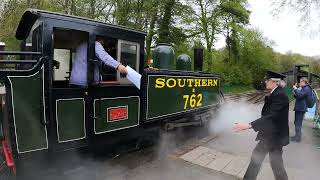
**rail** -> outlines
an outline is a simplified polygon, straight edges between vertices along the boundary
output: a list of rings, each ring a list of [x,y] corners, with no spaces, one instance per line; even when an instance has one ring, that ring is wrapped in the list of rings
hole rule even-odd
[[[2,65],[1,71],[2,73],[4,72],[8,73],[9,71],[14,72],[21,72],[21,68],[19,71],[17,68],[17,64],[18,65],[22,65],[31,64],[35,66],[37,65],[34,65],[40,62],[42,57],[38,57],[43,54],[41,52],[25,51],[0,51],[0,56],[15,55],[19,55],[21,59],[14,59],[12,60],[4,59],[0,60],[0,65]],[[9,68],[4,65],[9,65],[13,63],[14,67],[10,67],[9,66],[10,70],[4,68]],[[32,59],[22,59],[26,56],[32,56]],[[33,68],[29,68],[26,70],[30,70]],[[18,67],[22,67],[20,66],[18,66]]]
[[[35,60],[0,60],[0,64],[23,64],[36,63],[39,61]]]
[[[28,56],[32,56],[32,59],[19,59],[7,60],[9,59],[0,60],[0,65],[4,65],[5,66],[0,69],[0,74],[1,78],[4,76],[15,74],[27,73],[33,71],[41,64],[45,61],[46,57],[41,57],[42,53],[41,52],[27,51],[0,51],[0,56],[13,55]],[[31,67],[23,69],[17,69],[17,66],[15,65],[32,65]],[[16,67],[9,67],[9,69],[6,68],[5,65],[9,65],[12,64]]]
[[[40,52],[24,51],[0,51],[0,55],[42,55],[42,53]]]
[[[225,95],[225,99],[226,101],[239,102],[241,101],[250,103],[251,104],[260,104],[264,102],[266,92],[262,91],[258,91],[256,92],[245,93],[235,94],[231,94]]]

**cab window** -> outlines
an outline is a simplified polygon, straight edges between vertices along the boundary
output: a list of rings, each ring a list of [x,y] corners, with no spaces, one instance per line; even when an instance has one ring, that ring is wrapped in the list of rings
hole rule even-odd
[[[137,71],[139,74],[139,62],[140,56],[139,58],[140,47],[138,43],[121,40],[119,40],[118,43],[118,61],[124,65],[125,66],[129,66],[133,69]],[[123,84],[130,84],[131,82],[129,81],[122,75],[118,72],[117,75],[118,80]]]
[[[76,30],[64,29],[56,28],[55,30],[54,28],[53,41],[53,77],[53,86],[56,87],[69,87],[69,82],[72,68],[72,64],[74,60],[76,50],[79,45],[84,42],[88,42],[88,38],[89,36],[87,32],[80,31]]]
[[[104,84],[107,82],[111,83],[112,82],[116,83],[117,81],[117,74],[115,69],[106,65],[97,57],[94,57],[95,61],[94,63],[95,69],[98,69],[99,71],[99,76],[100,84]],[[117,39],[105,36],[97,36],[96,39],[102,39],[103,41],[102,45],[104,49],[113,59],[117,60]]]
[[[139,55],[140,47],[138,43],[121,40],[105,36],[97,36],[96,39],[103,42],[102,45],[103,46],[105,51],[115,60],[119,62],[125,66],[129,66],[137,71],[139,71]],[[98,57],[95,57],[94,66],[96,67],[93,69],[98,69],[99,71],[99,82],[94,82],[96,86],[97,85],[108,85],[127,84],[131,84],[131,82],[127,80],[125,76],[122,75],[114,69],[114,68],[104,64]]]

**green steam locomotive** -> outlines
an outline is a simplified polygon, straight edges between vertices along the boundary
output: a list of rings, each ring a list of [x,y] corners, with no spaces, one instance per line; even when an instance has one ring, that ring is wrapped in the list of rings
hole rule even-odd
[[[35,171],[43,167],[43,162],[48,160],[50,165],[55,165],[51,162],[58,153],[63,153],[68,150],[121,142],[125,139],[133,139],[143,137],[148,130],[155,128],[163,127],[167,129],[200,123],[210,114],[211,110],[217,108],[223,101],[223,97],[220,87],[221,82],[219,76],[202,72],[202,49],[195,49],[195,71],[191,71],[191,59],[185,55],[179,56],[176,62],[173,50],[169,45],[159,44],[154,51],[154,62],[155,68],[146,68],[144,44],[146,33],[116,25],[103,23],[95,20],[39,10],[29,9],[23,15],[19,23],[16,33],[16,38],[21,41],[21,51],[0,51],[0,76],[5,88],[1,94],[1,141],[4,164],[10,169],[10,174],[19,176],[26,172],[29,166]],[[140,89],[135,86],[124,76],[100,63],[95,56],[95,42],[97,37],[104,37],[106,42],[104,46],[108,53],[124,65],[128,65],[142,75]],[[87,69],[88,86],[80,88],[70,87],[69,83],[76,46],[83,41],[88,42]],[[93,72],[95,67],[99,68],[101,76],[99,83],[93,83]]]

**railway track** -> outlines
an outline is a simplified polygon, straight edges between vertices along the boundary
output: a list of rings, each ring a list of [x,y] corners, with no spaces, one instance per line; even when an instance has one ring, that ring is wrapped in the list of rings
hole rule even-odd
[[[244,101],[254,104],[260,104],[264,102],[264,98],[266,93],[262,91],[255,91],[257,92],[240,93],[233,94],[229,94],[225,95],[225,98],[226,102],[235,101],[235,102]]]

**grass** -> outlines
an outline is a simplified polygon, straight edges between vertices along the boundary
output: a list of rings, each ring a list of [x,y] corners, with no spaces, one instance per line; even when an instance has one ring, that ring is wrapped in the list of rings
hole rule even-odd
[[[225,95],[226,94],[241,93],[253,91],[255,91],[254,87],[250,85],[223,85],[222,87],[222,91]]]

